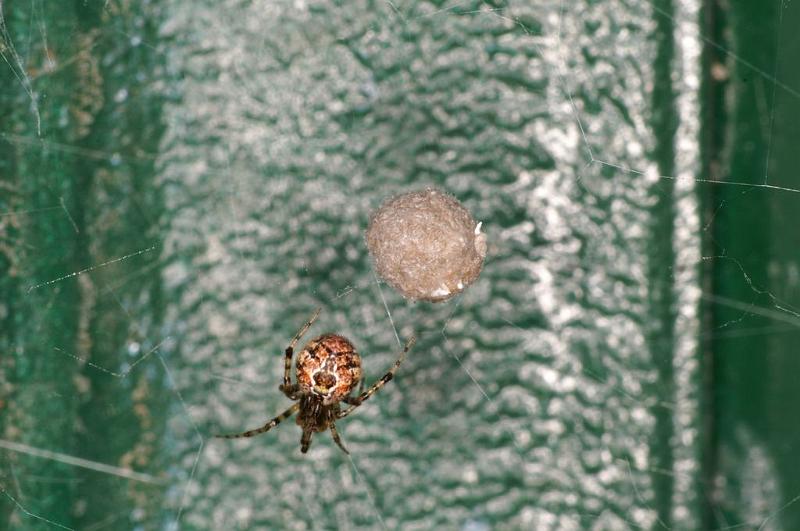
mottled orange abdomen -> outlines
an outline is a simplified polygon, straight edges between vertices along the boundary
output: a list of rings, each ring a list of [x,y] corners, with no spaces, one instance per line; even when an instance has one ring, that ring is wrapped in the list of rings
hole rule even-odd
[[[344,337],[336,334],[324,334],[308,342],[296,358],[296,374],[298,383],[301,387],[303,392],[321,397],[326,406],[340,401],[349,395],[352,390],[359,384],[362,375],[360,357],[351,342]]]

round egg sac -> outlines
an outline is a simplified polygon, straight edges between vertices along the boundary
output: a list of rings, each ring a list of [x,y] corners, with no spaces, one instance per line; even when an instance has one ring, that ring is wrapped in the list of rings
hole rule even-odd
[[[366,242],[379,276],[406,298],[432,302],[441,302],[453,297],[476,280],[482,268],[487,248],[486,237],[481,231],[481,223],[476,223],[469,212],[452,195],[434,188],[397,195],[387,200],[371,215],[366,235]]]

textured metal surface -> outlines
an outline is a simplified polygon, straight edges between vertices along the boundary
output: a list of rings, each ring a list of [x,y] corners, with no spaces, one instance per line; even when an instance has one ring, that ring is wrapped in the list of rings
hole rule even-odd
[[[13,528],[126,529],[574,529],[699,528],[709,486],[700,479],[698,317],[700,224],[697,217],[699,46],[697,2],[544,1],[503,4],[375,1],[134,2],[75,2],[63,13],[40,2],[0,3],[10,29],[0,40],[0,104],[13,125],[0,124],[0,182],[3,186],[0,251],[0,347],[0,522]],[[444,304],[410,303],[375,279],[364,240],[369,212],[393,195],[430,185],[450,191],[482,224],[489,246],[482,274],[464,293]],[[337,426],[352,456],[345,455],[324,435],[302,456],[299,427],[288,421],[256,439],[220,440],[210,436],[258,426],[291,405],[281,392],[285,347],[316,307],[324,309],[308,336],[339,332],[354,342],[369,384],[390,368],[408,337],[419,338],[391,382]],[[743,477],[769,477],[749,433],[741,442],[758,458]],[[774,506],[773,488],[748,518],[760,522]]]
[[[700,3],[696,0],[503,2],[238,0],[186,2],[175,0],[0,1],[0,529],[34,529],[633,529],[800,529],[797,357],[800,276],[796,248],[798,74],[800,2],[737,0]],[[372,275],[363,237],[370,212],[389,196],[432,184],[452,192],[481,223],[491,247],[478,282],[446,304],[408,303]],[[258,424],[290,406],[279,390],[287,342],[318,305],[325,310],[309,337],[328,331],[347,335],[361,354],[368,383],[386,372],[412,333],[420,339],[390,383],[339,425],[353,461],[322,436],[301,456],[298,427],[289,421],[255,440],[221,441],[210,435]]]
[[[394,7],[390,2],[231,3],[230,8],[175,2],[164,33],[172,42],[170,64],[180,75],[182,100],[168,110],[161,182],[168,197],[165,243],[168,318],[180,339],[171,353],[177,382],[202,433],[257,423],[288,405],[277,390],[285,345],[314,306],[325,307],[316,329],[345,333],[362,353],[368,381],[387,369],[402,339],[415,332],[421,339],[390,385],[339,426],[353,462],[324,440],[303,457],[297,449],[298,430],[289,424],[248,442],[207,441],[183,506],[182,521],[193,528],[388,529],[619,529],[657,526],[659,517],[682,529],[698,524],[691,479],[697,471],[696,363],[691,340],[697,329],[697,215],[690,185],[659,179],[651,93],[674,66],[655,67],[662,46],[674,36],[660,34],[648,3],[519,3],[497,10],[480,5],[448,7],[424,2]],[[363,240],[368,212],[389,195],[432,183],[454,193],[483,224],[490,246],[482,278],[459,298],[442,306],[407,303],[373,278]],[[696,77],[698,46],[690,23],[675,62]],[[188,435],[177,442],[182,468],[189,471],[197,454],[197,440]],[[676,82],[675,92],[686,103],[679,117],[693,127],[691,87]],[[693,147],[682,160],[680,172],[697,170]],[[678,8],[678,21],[696,16],[691,5]],[[679,432],[680,440],[658,441],[659,434]],[[658,255],[666,240],[673,251]],[[180,411],[172,422],[186,423]]]

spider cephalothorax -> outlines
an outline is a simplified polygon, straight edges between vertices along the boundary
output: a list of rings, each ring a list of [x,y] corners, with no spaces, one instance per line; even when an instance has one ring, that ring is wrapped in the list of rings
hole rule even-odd
[[[364,392],[360,357],[351,342],[345,337],[335,334],[324,334],[308,342],[298,355],[296,365],[296,383],[292,384],[290,379],[291,363],[295,346],[319,315],[319,308],[309,321],[301,328],[285,351],[284,377],[279,389],[289,398],[296,401],[291,407],[259,428],[241,433],[216,436],[223,438],[251,437],[269,430],[286,418],[298,411],[297,424],[302,427],[301,452],[306,453],[310,444],[313,433],[330,429],[333,439],[342,450],[349,453],[343,444],[335,426],[335,421],[348,415],[364,401],[391,379],[414,342],[414,338],[409,339],[390,371]],[[355,397],[350,394],[360,382],[362,391]],[[340,407],[340,401],[349,404],[343,411]]]

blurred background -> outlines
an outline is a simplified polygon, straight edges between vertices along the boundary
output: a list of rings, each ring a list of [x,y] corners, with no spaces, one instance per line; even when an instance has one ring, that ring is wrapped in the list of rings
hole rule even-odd
[[[0,529],[582,530],[669,529],[800,529],[798,343],[800,318],[799,151],[800,125],[800,3],[783,0],[538,0],[509,2],[392,0],[148,0],[0,1]],[[489,251],[481,278],[462,295],[443,304],[409,303],[374,276],[363,239],[369,213],[389,196],[431,185],[450,191],[468,208],[488,236]],[[382,376],[412,333],[419,339],[394,380],[337,427],[352,455],[342,454],[326,433],[317,435],[307,456],[299,452],[300,429],[290,420],[257,439],[213,440],[213,434],[257,427],[290,405],[279,390],[285,345],[318,306],[322,314],[307,338],[330,330],[350,337],[363,357],[368,382]]]

